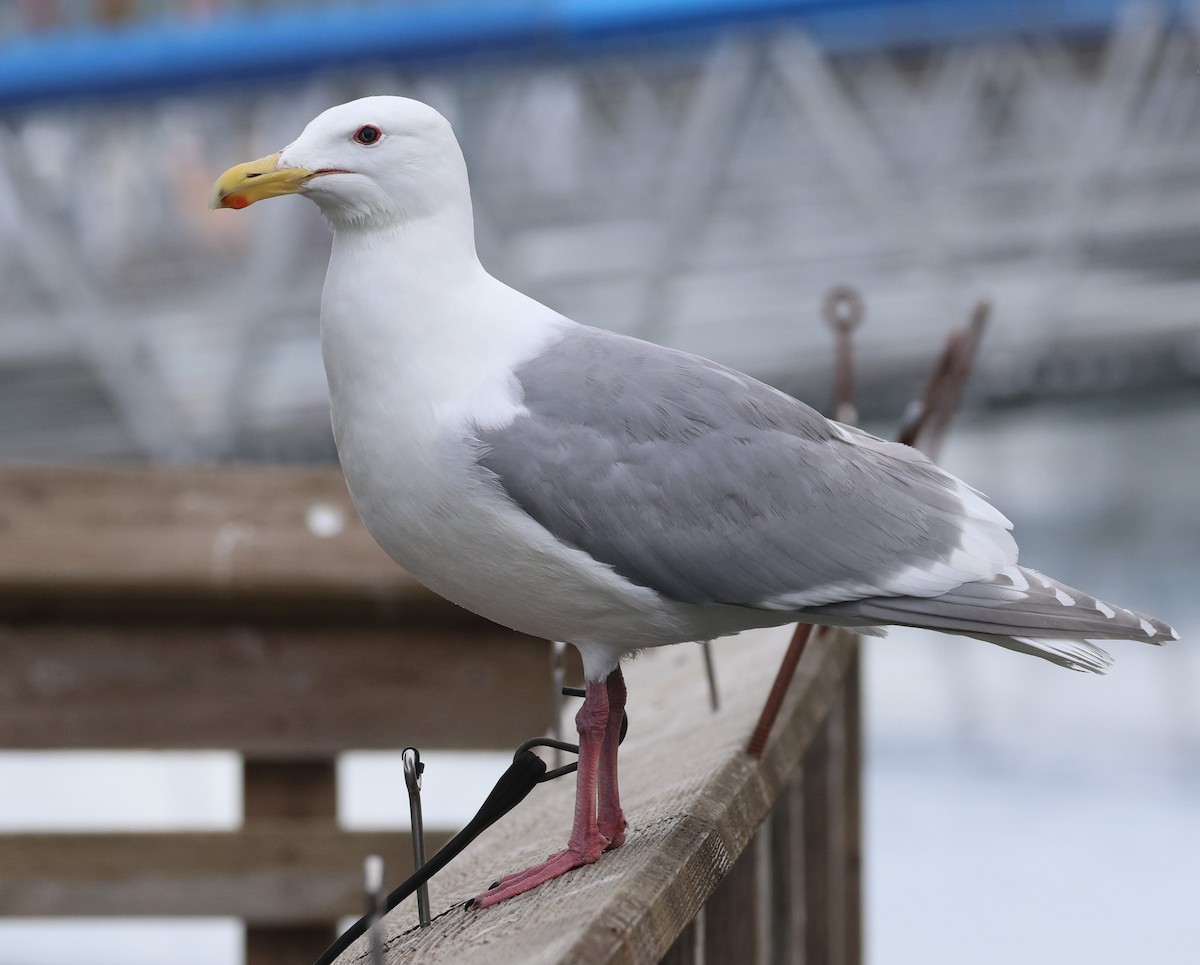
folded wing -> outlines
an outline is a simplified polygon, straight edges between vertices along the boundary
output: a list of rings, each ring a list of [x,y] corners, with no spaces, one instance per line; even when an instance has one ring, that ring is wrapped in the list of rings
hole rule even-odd
[[[578,328],[517,369],[526,411],[504,427],[479,432],[480,459],[512,500],[557,537],[609,565],[624,578],[681,602],[789,610],[881,596],[938,596],[966,582],[989,578],[1017,560],[1008,520],[971,489],[913,450],[828,421],[809,407],[757,381],[697,357],[593,329]]]

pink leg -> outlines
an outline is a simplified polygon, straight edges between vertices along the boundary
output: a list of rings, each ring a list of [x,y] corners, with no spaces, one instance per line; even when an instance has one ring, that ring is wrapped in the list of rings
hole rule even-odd
[[[607,677],[608,717],[600,760],[598,780],[598,828],[601,835],[609,840],[606,850],[611,850],[624,844],[626,823],[619,799],[618,776],[618,753],[626,696],[626,688],[622,673],[619,667]]]
[[[597,860],[609,843],[598,830],[596,812],[597,778],[609,717],[609,693],[605,681],[587,683],[584,703],[576,717],[580,746],[575,809],[573,828],[566,850],[552,855],[549,859],[522,872],[502,878],[498,885],[475,898],[472,908],[486,908],[532,889],[573,869]]]

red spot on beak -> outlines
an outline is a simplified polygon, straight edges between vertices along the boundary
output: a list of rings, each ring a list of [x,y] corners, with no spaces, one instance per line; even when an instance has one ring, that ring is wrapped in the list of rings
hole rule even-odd
[[[251,203],[245,196],[237,195],[231,195],[225,199],[224,204],[228,207],[236,209],[242,209],[246,207]]]

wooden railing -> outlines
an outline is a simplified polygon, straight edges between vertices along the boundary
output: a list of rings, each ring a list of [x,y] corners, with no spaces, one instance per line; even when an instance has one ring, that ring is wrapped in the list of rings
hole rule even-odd
[[[362,858],[371,851],[384,855],[391,881],[412,870],[407,833],[342,831],[336,823],[335,757],[349,749],[509,748],[546,731],[552,716],[549,644],[500,629],[427,593],[384,557],[359,524],[335,469],[8,469],[0,470],[0,749],[233,749],[244,758],[244,825],[237,832],[0,833],[0,916],[225,915],[247,921],[247,965],[310,962],[331,938],[337,918],[359,913]],[[464,912],[461,903],[502,873],[526,865],[566,839],[573,785],[569,778],[542,787],[431,882],[434,923],[421,931],[407,902],[386,918],[388,962],[695,962],[760,962],[857,963],[860,955],[857,654],[853,639],[830,635],[811,642],[762,757],[754,760],[744,750],[788,634],[750,634],[715,644],[723,707],[709,710],[699,649],[683,646],[650,653],[629,664],[631,734],[622,750],[622,784],[631,826],[628,843],[598,863],[488,912]],[[360,943],[342,961],[367,961]]]
[[[419,929],[414,898],[398,906],[385,921],[385,961],[391,965],[527,965],[531,963],[765,965],[772,963],[847,965],[861,961],[858,726],[855,642],[843,635],[819,634],[811,641],[761,759],[749,757],[745,748],[789,635],[777,631],[746,634],[715,645],[722,706],[710,711],[701,658],[696,648],[678,647],[648,653],[629,664],[630,733],[622,749],[621,791],[631,826],[626,844],[593,864],[490,910],[467,910],[464,903],[501,874],[524,867],[567,839],[574,783],[562,780],[541,789],[431,882],[432,924]],[[339,965],[370,965],[369,944],[364,938],[339,960]]]

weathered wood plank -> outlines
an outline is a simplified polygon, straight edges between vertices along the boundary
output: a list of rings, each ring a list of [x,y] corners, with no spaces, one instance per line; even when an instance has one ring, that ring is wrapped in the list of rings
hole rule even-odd
[[[461,905],[502,873],[521,868],[563,844],[569,828],[574,786],[561,780],[540,789],[431,882],[431,903],[436,916],[431,928],[414,930],[415,906],[410,899],[386,919],[388,962],[420,961],[425,965],[534,965],[569,962],[652,964],[665,955],[748,843],[790,777],[839,690],[855,646],[844,636],[830,636],[810,644],[761,760],[753,761],[743,751],[789,636],[786,630],[743,635],[714,645],[723,694],[721,711],[710,715],[702,660],[696,648],[676,647],[648,653],[628,666],[631,729],[622,753],[622,792],[631,829],[626,844],[594,865],[575,871],[528,895],[483,912],[465,911]],[[362,941],[342,956],[343,965],[370,961]]]
[[[431,628],[337,627],[324,625],[210,626],[90,626],[49,624],[0,626],[0,747],[7,749],[110,748],[234,749],[263,758],[327,757],[346,749],[397,749],[404,746],[508,748],[545,731],[552,718],[548,643],[496,629],[473,635]]]
[[[340,916],[361,914],[362,860],[369,852],[384,855],[390,879],[397,882],[412,872],[410,835],[396,831],[344,831],[323,823],[291,822],[263,824],[229,832],[96,833],[29,833],[0,835],[0,916],[147,915],[243,917],[252,923],[276,926],[334,921]],[[448,835],[429,834],[431,848],[440,847]]]
[[[337,616],[357,621],[434,616],[441,620],[477,620],[425,590],[384,555],[363,527],[351,504],[340,471],[332,468],[236,467],[191,468],[64,468],[6,467],[0,470],[0,618],[47,619],[105,618],[114,619],[244,617],[294,619]]]

